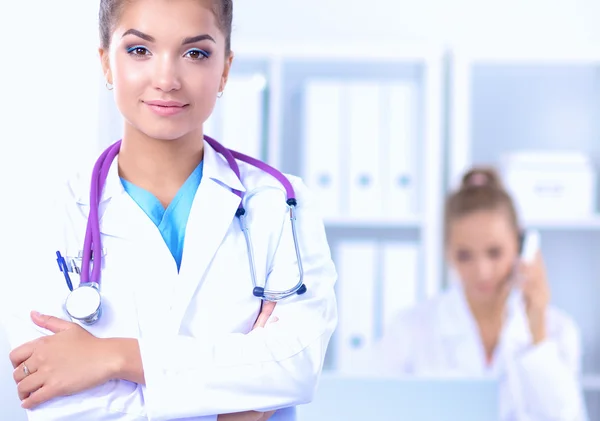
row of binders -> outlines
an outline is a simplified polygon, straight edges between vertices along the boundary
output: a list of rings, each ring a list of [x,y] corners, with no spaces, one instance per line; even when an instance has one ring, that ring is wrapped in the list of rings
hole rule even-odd
[[[371,81],[333,80],[311,80],[305,85],[304,98],[304,137],[303,176],[307,184],[315,193],[322,208],[322,214],[327,218],[395,218],[405,216],[414,216],[419,211],[417,194],[418,149],[418,91],[414,83],[403,81]]]
[[[336,371],[350,375],[356,370],[363,370],[357,363],[371,360],[364,354],[374,342],[393,327],[393,321],[399,312],[416,304],[419,298],[420,251],[418,243],[395,241],[384,242],[372,240],[344,240],[334,247],[334,258],[338,272],[338,281],[336,287],[336,293],[338,300],[338,325],[335,335],[335,354],[334,363]]]
[[[316,196],[325,219],[346,218],[368,219],[373,218],[392,218],[415,216],[419,210],[417,193],[419,185],[418,168],[419,146],[419,90],[414,82],[402,80],[383,81],[332,79],[307,79],[302,88],[303,105],[296,115],[303,120],[298,124],[302,128],[300,165],[292,165],[302,169],[301,176]],[[264,159],[267,119],[267,80],[263,75],[232,75],[222,98],[218,100],[213,113],[205,125],[205,133],[216,138],[230,148],[260,159]],[[284,138],[282,149],[287,146]]]

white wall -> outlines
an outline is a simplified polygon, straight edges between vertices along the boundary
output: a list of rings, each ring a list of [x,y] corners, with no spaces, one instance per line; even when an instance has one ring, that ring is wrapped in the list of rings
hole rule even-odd
[[[27,159],[28,171],[23,171],[18,177],[22,183],[33,181],[34,169],[41,171],[53,166],[53,156],[68,156],[96,139],[98,128],[98,81],[100,70],[97,54],[96,2],[83,2],[75,0],[65,0],[58,2],[36,1],[2,2],[0,13],[4,22],[0,26],[0,63],[2,110],[0,114],[0,129],[3,151],[14,152],[2,154],[0,170],[13,172],[9,163],[15,164],[15,156]]]
[[[283,41],[323,41],[361,40],[392,43],[407,40],[429,41],[444,44],[456,44],[491,43],[520,45],[526,43],[569,43],[586,44],[600,41],[600,27],[597,22],[600,11],[600,3],[596,0],[504,0],[500,1],[478,0],[325,0],[247,0],[235,3],[235,41],[272,41],[276,39]]]
[[[0,192],[1,196],[0,217],[2,224],[0,231],[0,303],[10,298],[16,282],[23,283],[35,275],[31,269],[44,263],[52,266],[54,257],[51,253],[38,253],[45,243],[52,241],[48,233],[49,225],[56,222],[46,217],[54,186],[65,166],[75,162],[73,156],[96,142],[98,106],[98,89],[99,65],[96,58],[97,30],[95,26],[97,1],[63,0],[59,2],[36,0],[32,1],[4,1],[0,3]],[[8,358],[8,346],[4,333],[0,330],[0,404],[3,419],[18,421],[25,418],[18,401]]]
[[[68,173],[97,142],[98,124],[98,100],[100,69],[97,53],[97,11],[85,2],[70,0],[55,2],[36,0],[20,2],[3,2],[0,8],[1,23],[0,28],[0,104],[0,138],[3,142],[0,157],[0,183],[3,204],[0,208],[1,221],[12,221],[3,227],[1,234],[2,251],[11,249],[18,258],[23,257],[48,240],[48,225],[56,222],[47,219],[49,205],[58,182]],[[0,286],[7,287],[7,279],[0,279]],[[78,18],[74,20],[67,19],[67,14]],[[15,257],[9,254],[14,267]]]

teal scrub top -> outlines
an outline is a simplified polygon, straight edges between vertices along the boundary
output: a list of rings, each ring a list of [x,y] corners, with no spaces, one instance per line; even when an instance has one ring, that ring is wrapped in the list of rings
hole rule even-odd
[[[155,196],[146,190],[139,187],[121,178],[122,184],[125,190],[130,196],[152,221],[159,230],[177,265],[178,272],[180,269],[186,228],[192,204],[199,185],[202,178],[203,168],[203,162],[201,162],[192,173],[181,187],[172,201],[166,209]]]

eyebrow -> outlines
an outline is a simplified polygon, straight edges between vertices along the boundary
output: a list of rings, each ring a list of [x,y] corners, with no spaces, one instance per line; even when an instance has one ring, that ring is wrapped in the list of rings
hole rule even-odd
[[[183,40],[182,45],[190,44],[204,40],[209,40],[216,44],[216,42],[213,37],[207,34],[203,34],[192,37],[188,37]],[[125,31],[122,38],[128,35],[134,35],[145,40],[149,42],[155,42],[155,38],[138,30],[134,29],[130,29]]]
[[[145,40],[149,42],[155,42],[155,38],[140,31],[135,29],[130,29],[126,31],[125,31],[121,38],[123,38],[128,35],[134,35]]]
[[[204,40],[209,40],[213,42],[213,43],[217,43],[216,42],[213,37],[207,34],[204,34],[196,36],[193,37],[185,38],[182,44],[182,45],[189,44],[197,42]]]

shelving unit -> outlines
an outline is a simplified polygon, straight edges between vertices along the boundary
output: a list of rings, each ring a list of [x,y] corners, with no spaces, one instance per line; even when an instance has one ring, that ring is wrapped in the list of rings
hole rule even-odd
[[[500,51],[488,50],[455,50],[451,61],[450,128],[447,189],[455,188],[463,172],[473,164],[499,164],[499,158],[505,153],[521,150],[582,151],[592,158],[596,172],[600,165],[600,57],[600,51],[542,51]],[[597,214],[584,218],[538,218],[522,221],[523,227],[540,229],[542,240],[542,249],[552,293],[552,303],[572,316],[581,330],[583,342],[583,382],[591,420],[600,416],[600,315],[596,299],[600,294],[598,248],[600,244],[600,208]]]

